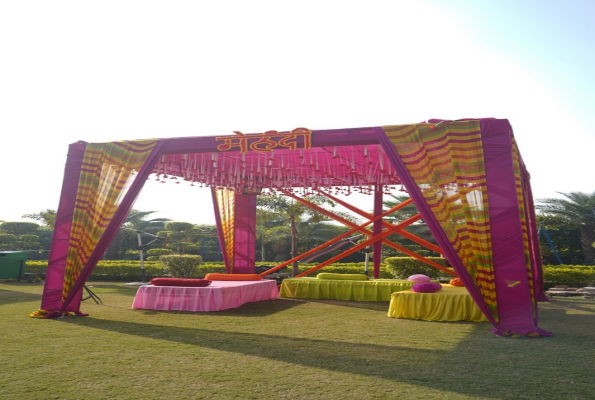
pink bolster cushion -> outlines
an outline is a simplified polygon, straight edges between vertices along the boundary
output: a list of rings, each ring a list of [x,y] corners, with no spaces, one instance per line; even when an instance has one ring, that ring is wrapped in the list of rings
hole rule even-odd
[[[230,274],[214,273],[210,273],[205,276],[205,279],[219,281],[251,281],[260,280],[263,278],[258,274]]]
[[[368,280],[369,278],[367,275],[363,274],[352,274],[330,273],[319,273],[317,276],[318,279],[337,280],[358,280],[356,281]]]
[[[211,284],[211,280],[201,279],[193,279],[171,278],[152,278],[150,283],[155,286],[171,286],[194,287],[205,287]]]
[[[442,287],[439,283],[431,282],[421,282],[413,285],[410,290],[414,292],[421,293],[434,293],[442,289]]]

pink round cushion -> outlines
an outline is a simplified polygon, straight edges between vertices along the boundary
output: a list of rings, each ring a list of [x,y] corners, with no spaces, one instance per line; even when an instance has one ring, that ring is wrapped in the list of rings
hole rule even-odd
[[[413,285],[410,290],[417,293],[434,293],[442,289],[442,288],[441,284],[434,282],[421,282]]]
[[[417,282],[415,283],[422,282],[430,282],[431,280],[431,278],[425,275],[421,274],[414,274],[416,275],[412,275],[406,279],[411,282]]]
[[[172,278],[154,278],[149,282],[155,286],[171,286],[194,287],[205,287],[211,285],[211,280],[199,279],[194,279]]]

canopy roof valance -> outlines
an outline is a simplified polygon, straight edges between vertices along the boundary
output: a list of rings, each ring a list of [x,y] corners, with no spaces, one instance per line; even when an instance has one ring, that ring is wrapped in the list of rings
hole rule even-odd
[[[185,150],[181,150],[182,144],[165,146],[164,153],[171,151],[183,151],[183,153],[165,154],[161,156],[152,171],[155,180],[163,182],[167,180],[184,181],[196,186],[216,188],[224,187],[243,193],[258,193],[265,189],[307,189],[343,187],[342,192],[370,192],[375,185],[390,186],[401,185],[398,174],[379,143],[374,129],[324,130],[313,132],[305,128],[299,128],[289,132],[270,131],[260,134],[241,134],[194,139],[201,142],[201,147],[191,146],[192,138],[179,138],[189,145]]]
[[[188,153],[162,156],[153,170],[155,180],[165,182],[169,179],[179,182],[185,181],[194,186],[217,188],[223,187],[246,193],[257,193],[264,189],[297,189],[342,187],[345,192],[357,191],[368,192],[376,185],[389,186],[401,185],[401,181],[392,165],[379,144],[323,147],[292,150],[276,150],[268,152],[252,152],[248,153],[234,152]]]

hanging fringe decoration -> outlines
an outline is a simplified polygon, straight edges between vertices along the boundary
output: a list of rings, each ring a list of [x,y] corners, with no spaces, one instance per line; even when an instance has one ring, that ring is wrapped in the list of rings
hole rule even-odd
[[[401,182],[380,146],[340,146],[292,149],[272,149],[264,152],[265,142],[259,144],[261,151],[225,151],[221,152],[166,155],[162,156],[153,171],[156,181],[165,183],[170,180],[179,184],[181,178],[192,186],[230,189],[240,193],[259,192],[269,187],[273,190],[298,190],[305,196],[311,188],[331,190],[336,194],[350,195],[352,192],[371,193],[374,186],[399,186]],[[243,139],[247,136],[236,135],[233,140]]]

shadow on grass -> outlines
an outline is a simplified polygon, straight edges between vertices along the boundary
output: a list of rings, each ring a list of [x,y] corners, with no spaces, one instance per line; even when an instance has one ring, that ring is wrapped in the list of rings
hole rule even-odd
[[[223,330],[166,326],[124,321],[108,321],[89,318],[68,319],[63,322],[129,335],[180,343],[193,346],[240,354],[328,371],[358,375],[431,388],[439,391],[472,396],[507,399],[552,398],[585,398],[592,388],[592,377],[595,372],[595,364],[576,362],[590,357],[591,347],[585,348],[587,339],[580,336],[595,327],[592,315],[564,315],[563,310],[545,310],[548,321],[560,320],[560,329],[563,325],[567,330],[561,338],[521,339],[500,338],[487,333],[486,324],[458,323],[470,326],[464,338],[451,347],[445,346],[441,349],[420,348],[410,341],[400,346],[398,324],[394,325],[395,345],[380,345],[337,340],[323,340],[277,335],[234,332]],[[419,323],[420,338],[435,322],[406,321],[405,323]],[[274,302],[266,305],[281,308],[290,304]],[[307,317],[298,322],[307,325]],[[239,314],[246,316],[245,310]]]
[[[547,303],[541,303],[540,310],[549,309],[554,309],[558,308],[579,311],[583,311],[590,312],[595,314],[595,299],[574,298],[572,299],[566,299],[571,301],[560,302],[552,300],[551,302]]]
[[[89,317],[66,319],[62,321],[92,328],[118,332],[122,334],[141,336],[158,340],[166,340],[224,351],[232,352],[284,362],[337,371],[367,375],[390,379],[394,378],[391,368],[383,368],[389,364],[395,367],[409,364],[408,360],[418,359],[422,354],[426,360],[441,353],[427,350],[412,349],[407,347],[351,343],[274,335],[234,332],[196,328],[178,327],[131,322],[98,320]]]
[[[389,306],[389,302],[380,302],[346,301],[337,300],[315,299],[303,299],[302,302],[309,302],[316,303],[325,304],[342,307],[347,307],[351,308],[364,309],[374,311],[382,311],[383,313],[387,313]]]
[[[20,292],[8,290],[0,289],[0,304],[9,304],[25,302],[36,301],[41,301],[41,295],[37,294]]]
[[[94,282],[90,281],[85,284],[94,292],[100,295],[102,293],[115,293],[120,294],[126,296],[134,297],[138,289],[138,286],[124,286],[123,283],[112,283]]]
[[[205,312],[183,311],[177,311],[173,310],[169,311],[161,310],[135,309],[135,311],[143,314],[144,315],[165,315],[169,314],[182,315],[205,315],[214,316],[259,317],[263,317],[287,310],[305,303],[305,301],[280,299],[269,300],[246,303],[236,308],[229,309],[218,311]]]

